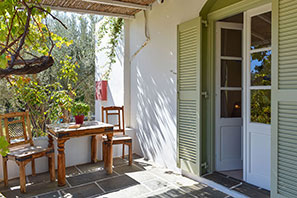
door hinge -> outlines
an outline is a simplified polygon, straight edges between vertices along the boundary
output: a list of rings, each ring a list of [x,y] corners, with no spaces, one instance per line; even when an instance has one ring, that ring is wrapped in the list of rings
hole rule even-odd
[[[209,21],[205,20],[200,21],[203,23],[201,24],[204,24],[207,29],[208,25],[208,22]]]
[[[205,91],[201,92],[201,95],[205,97],[203,98],[207,99],[209,96],[207,91]]]
[[[201,164],[201,168],[207,169],[208,167],[208,166],[207,162],[205,162]]]

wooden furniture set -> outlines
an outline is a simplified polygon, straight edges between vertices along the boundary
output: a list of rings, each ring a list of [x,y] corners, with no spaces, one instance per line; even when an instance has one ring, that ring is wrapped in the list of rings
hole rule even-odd
[[[49,160],[50,181],[55,181],[55,153],[53,144],[54,138],[57,142],[58,152],[58,185],[63,187],[66,183],[65,160],[65,142],[72,138],[86,136],[92,136],[91,141],[91,162],[97,162],[97,147],[98,143],[96,137],[98,135],[102,135],[103,143],[103,152],[104,168],[108,174],[112,174],[112,166],[113,162],[112,147],[113,144],[123,144],[123,152],[122,157],[124,158],[126,144],[129,148],[129,165],[132,165],[132,138],[126,135],[125,136],[124,113],[124,107],[114,107],[102,107],[102,122],[94,121],[88,121],[78,128],[71,128],[71,123],[52,124],[47,125],[48,141],[48,147],[34,146],[32,136],[30,120],[28,111],[24,112],[8,113],[9,114],[0,115],[0,135],[5,136],[9,144],[9,153],[4,157],[2,157],[3,165],[4,185],[7,187],[8,183],[7,160],[13,160],[18,164],[20,172],[20,182],[21,192],[26,192],[25,166],[30,162],[32,166],[32,175],[35,176],[35,159],[40,157],[47,156]],[[114,124],[109,124],[109,116],[117,116],[118,123]],[[5,133],[3,133],[2,126],[2,122],[4,122]]]

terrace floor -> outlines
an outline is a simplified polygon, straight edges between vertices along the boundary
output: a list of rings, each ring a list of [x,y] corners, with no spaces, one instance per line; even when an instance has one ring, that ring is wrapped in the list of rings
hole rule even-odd
[[[63,197],[67,198],[76,197],[82,198],[87,197],[117,197],[115,198],[128,197],[156,197],[160,198],[164,197],[184,197],[189,198],[194,197],[205,198],[209,197],[224,198],[229,197],[229,196],[208,186],[184,177],[169,170],[158,167],[152,163],[146,161],[138,156],[134,156],[134,162],[132,166],[127,166],[127,161],[120,158],[114,158],[114,173],[111,175],[107,175],[103,169],[103,162],[99,162],[94,164],[86,164],[68,167],[66,171],[67,177],[67,185],[63,187],[58,187],[56,182],[49,182],[49,173],[44,173],[34,176],[27,176],[27,194],[21,194],[19,188],[19,179],[13,179],[9,181],[9,187],[4,187],[2,181],[0,184],[0,196],[9,198],[14,197],[31,197],[40,198],[55,197],[53,198]]]

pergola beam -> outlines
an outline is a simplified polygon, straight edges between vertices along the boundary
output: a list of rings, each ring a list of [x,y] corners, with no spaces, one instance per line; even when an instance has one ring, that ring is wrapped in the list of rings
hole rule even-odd
[[[83,14],[93,14],[97,15],[110,16],[117,17],[125,19],[134,19],[135,17],[134,15],[130,15],[117,13],[106,12],[90,10],[85,9],[69,8],[55,6],[43,5],[44,7],[48,7],[52,9],[53,10],[69,12],[71,12]]]
[[[120,1],[112,0],[84,0],[82,1],[94,3],[107,5],[121,7],[134,9],[147,10],[151,9],[151,6],[149,5],[144,5],[133,3]]]

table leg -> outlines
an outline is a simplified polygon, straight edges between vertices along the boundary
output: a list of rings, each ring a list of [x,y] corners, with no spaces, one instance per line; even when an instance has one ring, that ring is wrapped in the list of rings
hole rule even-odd
[[[57,141],[58,145],[58,186],[62,186],[66,185],[66,174],[65,163],[65,159],[64,146],[66,141],[67,141],[66,139],[62,139]]]
[[[108,134],[107,136],[108,140],[106,146],[107,156],[105,157],[107,157],[106,161],[107,159],[106,164],[106,170],[108,174],[112,174],[113,170],[112,168],[113,162],[113,151],[112,140],[113,134]]]
[[[97,161],[97,157],[98,143],[96,137],[97,136],[92,136],[91,139],[91,162],[96,163]]]
[[[53,146],[53,137],[50,135],[48,135],[48,148],[53,148],[54,144]]]

